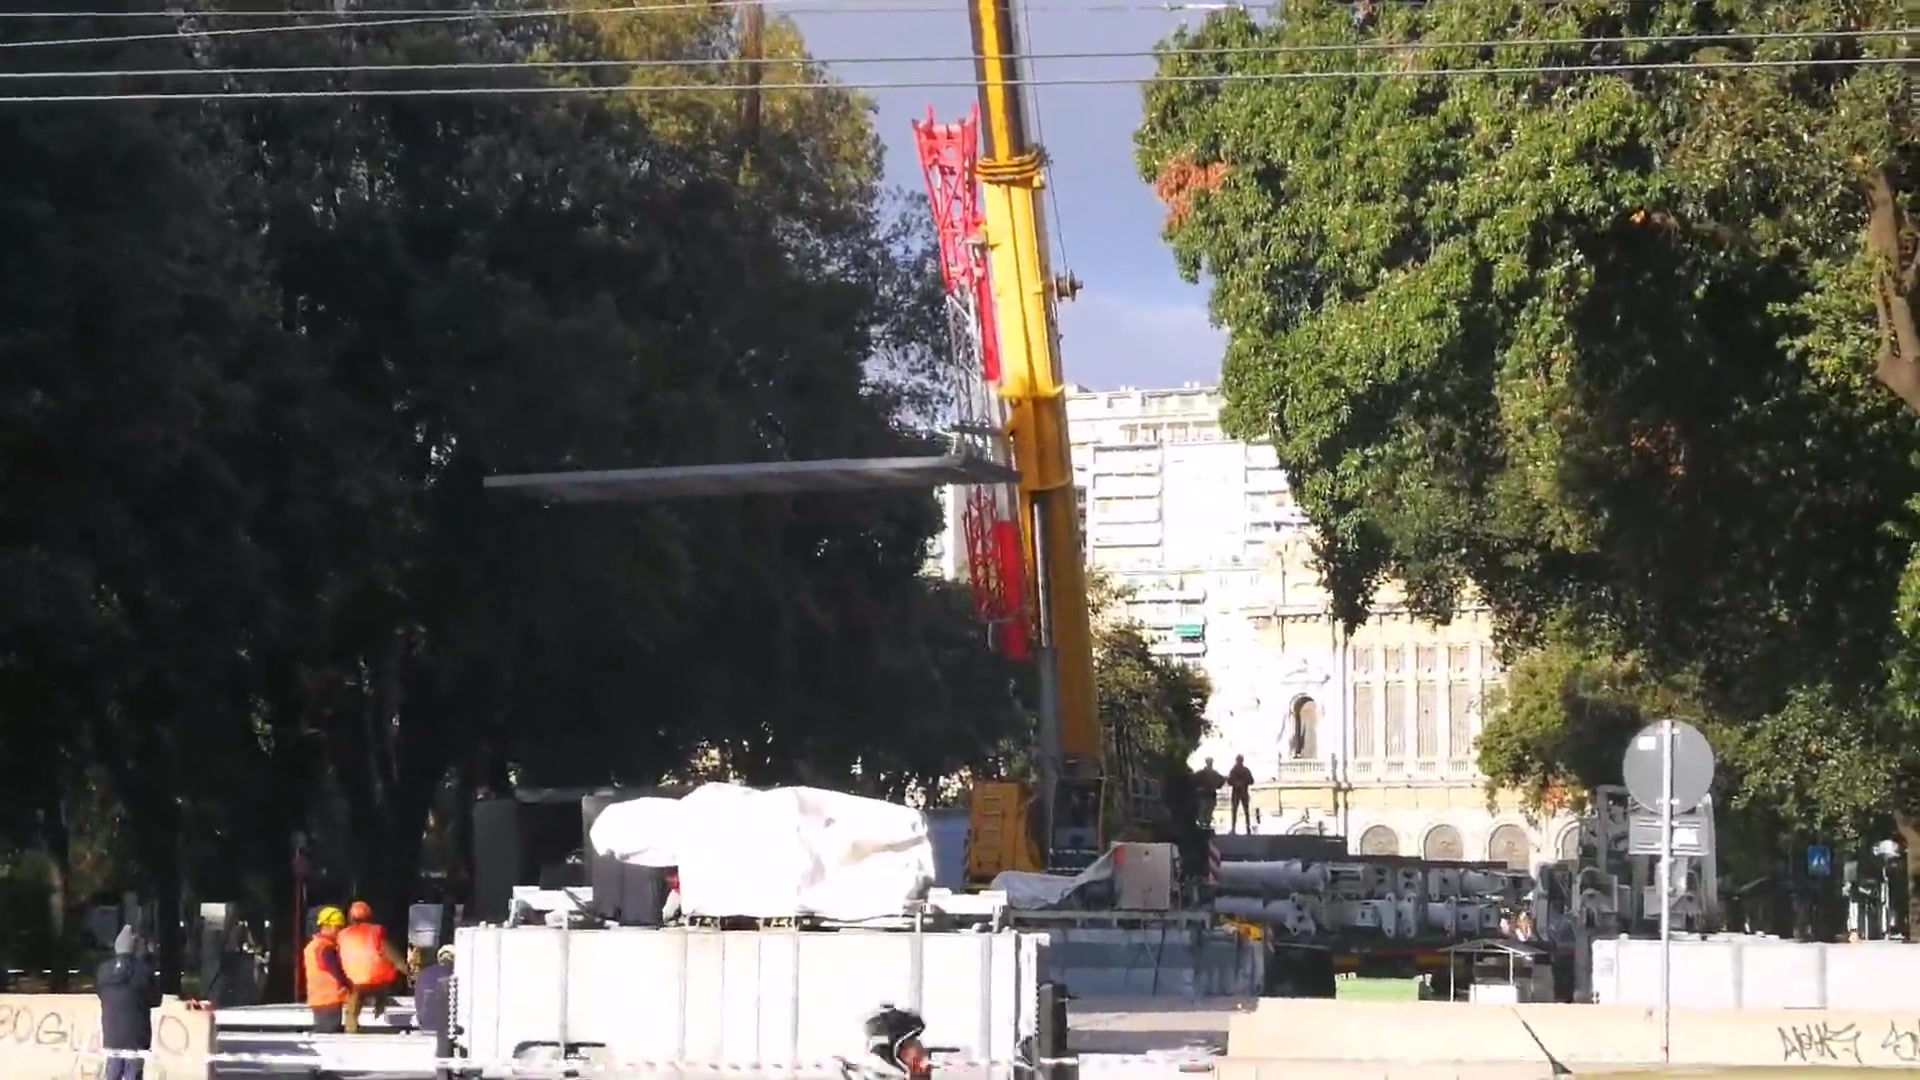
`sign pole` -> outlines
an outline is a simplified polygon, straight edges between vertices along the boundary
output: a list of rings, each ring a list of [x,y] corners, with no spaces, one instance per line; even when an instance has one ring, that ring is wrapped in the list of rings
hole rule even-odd
[[[1660,850],[1658,868],[1660,955],[1659,959],[1661,1031],[1661,1057],[1663,1064],[1670,1061],[1671,982],[1671,906],[1673,839],[1674,768],[1674,721],[1665,718],[1660,725],[1661,793],[1659,810],[1660,828]]]

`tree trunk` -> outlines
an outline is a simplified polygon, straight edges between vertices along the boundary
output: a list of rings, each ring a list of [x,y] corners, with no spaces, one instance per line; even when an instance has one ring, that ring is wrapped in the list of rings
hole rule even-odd
[[[162,813],[149,857],[154,888],[155,930],[158,938],[155,963],[161,990],[165,993],[176,995],[181,993],[184,958],[184,934],[181,915],[183,884],[181,872],[180,841],[176,818],[170,813]]]
[[[1920,929],[1920,814],[1912,811],[1896,812],[1895,821],[1905,852],[1906,898],[1906,914],[1904,931],[1910,941],[1915,929]]]
[[[129,810],[129,827],[138,861],[143,870],[154,901],[155,967],[163,992],[177,995],[180,991],[184,952],[183,932],[180,923],[183,882],[181,866],[179,810],[171,798],[147,784],[132,780],[123,787],[124,801]],[[131,774],[135,766],[121,766],[119,771]]]
[[[1920,321],[1916,321],[1917,293],[1920,289],[1920,240],[1885,169],[1876,169],[1868,174],[1865,185],[1869,209],[1866,231],[1867,249],[1876,262],[1873,284],[1879,346],[1874,375],[1916,413],[1920,413]]]
[[[44,791],[37,814],[37,839],[48,868],[47,908],[48,938],[47,960],[50,990],[57,993],[66,991],[70,983],[73,952],[68,934],[67,916],[70,905],[71,859],[70,836],[64,804],[56,788]]]

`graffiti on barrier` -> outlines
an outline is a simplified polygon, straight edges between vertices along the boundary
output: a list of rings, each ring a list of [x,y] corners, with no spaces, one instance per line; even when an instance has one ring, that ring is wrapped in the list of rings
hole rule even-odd
[[[1860,1051],[1861,1032],[1855,1023],[1831,1024],[1823,1019],[1806,1023],[1780,1026],[1776,1029],[1782,1044],[1782,1063],[1841,1063],[1864,1064]]]
[[[1823,1018],[1800,1023],[1776,1026],[1782,1064],[1883,1066],[1920,1064],[1920,1018],[1910,1022],[1887,1021],[1884,1033],[1863,1028],[1859,1022],[1834,1022]]]
[[[101,1055],[102,1040],[97,999],[83,995],[13,995],[0,998],[0,1073],[13,1080],[96,1080],[103,1075],[107,1058]],[[205,1024],[202,1020],[191,1021],[165,1008],[155,1016],[152,1047],[159,1059],[149,1062],[143,1075],[152,1080],[176,1080],[205,1074],[204,1065],[188,1065],[196,1054],[204,1053],[205,1038],[196,1039],[190,1023]]]
[[[1896,1062],[1903,1064],[1920,1063],[1920,1019],[1909,1025],[1904,1025],[1897,1021],[1890,1021],[1886,1033],[1881,1042],[1881,1049],[1889,1053]]]

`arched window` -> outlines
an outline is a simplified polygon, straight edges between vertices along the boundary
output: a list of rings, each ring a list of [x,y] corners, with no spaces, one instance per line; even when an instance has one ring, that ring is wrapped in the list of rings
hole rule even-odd
[[[1576,824],[1567,827],[1561,834],[1558,846],[1559,850],[1559,857],[1564,860],[1578,861],[1580,854],[1580,826]]]
[[[1384,826],[1376,825],[1365,830],[1360,837],[1359,854],[1373,856],[1394,856],[1399,854],[1398,836],[1392,830]]]
[[[1505,824],[1494,829],[1489,839],[1488,858],[1492,861],[1503,862],[1512,870],[1528,870],[1531,854],[1531,844],[1525,831],[1517,825]]]
[[[1304,696],[1295,700],[1290,711],[1288,752],[1291,759],[1315,759],[1319,757],[1317,732],[1320,714],[1317,703],[1313,698]]]
[[[1425,858],[1435,860],[1462,861],[1465,857],[1464,843],[1460,831],[1451,825],[1441,824],[1428,831],[1423,844]]]

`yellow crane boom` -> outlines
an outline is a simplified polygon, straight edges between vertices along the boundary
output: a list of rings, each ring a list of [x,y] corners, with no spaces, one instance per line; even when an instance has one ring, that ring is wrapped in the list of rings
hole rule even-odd
[[[1056,282],[1050,271],[1043,203],[1045,154],[1030,138],[1024,97],[1026,77],[1011,0],[969,0],[977,69],[984,147],[976,171],[984,193],[981,206],[995,308],[1000,358],[999,393],[1007,406],[1013,461],[1019,473],[1018,504],[1028,575],[1026,594],[1037,621],[1041,681],[1040,784],[1034,800],[1040,819],[1041,859],[1051,866],[1087,862],[1103,848],[1104,749],[1096,696],[1089,606],[1054,308],[1076,286]]]

